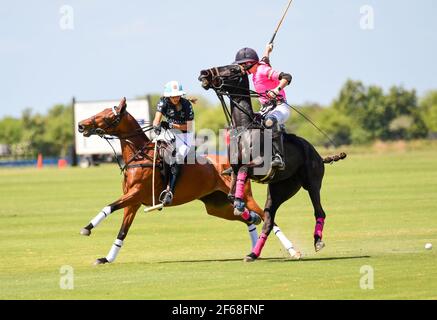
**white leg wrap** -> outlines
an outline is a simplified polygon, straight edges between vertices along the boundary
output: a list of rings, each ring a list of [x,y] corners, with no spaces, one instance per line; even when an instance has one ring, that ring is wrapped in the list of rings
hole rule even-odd
[[[108,262],[113,262],[116,258],[123,244],[123,242],[122,240],[116,239],[109,252],[106,258]]]
[[[107,207],[104,207],[100,213],[93,219],[91,221],[91,225],[92,223],[93,227],[97,227],[101,222],[102,221],[110,214],[111,214],[111,209],[108,205]]]
[[[282,232],[279,227],[275,226],[273,227],[273,231],[280,241],[281,243],[288,252],[293,256],[296,252],[294,249],[294,247],[291,241],[289,241],[285,235]]]
[[[252,245],[252,249],[254,248],[256,244],[258,239],[258,235],[256,227],[257,226],[252,224],[248,226],[249,235],[251,240]]]

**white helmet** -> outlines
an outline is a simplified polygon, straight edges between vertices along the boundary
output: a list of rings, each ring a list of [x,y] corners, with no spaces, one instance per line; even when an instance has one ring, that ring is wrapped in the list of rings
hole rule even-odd
[[[167,83],[166,84],[164,90],[164,97],[172,97],[185,95],[185,93],[183,90],[182,85],[179,84],[178,81],[171,81]]]

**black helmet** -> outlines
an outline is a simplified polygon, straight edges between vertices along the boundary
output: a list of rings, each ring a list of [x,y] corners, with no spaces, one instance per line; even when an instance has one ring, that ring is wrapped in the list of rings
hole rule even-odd
[[[247,62],[259,62],[259,58],[255,50],[246,47],[239,50],[236,55],[235,60],[233,64],[239,64]]]

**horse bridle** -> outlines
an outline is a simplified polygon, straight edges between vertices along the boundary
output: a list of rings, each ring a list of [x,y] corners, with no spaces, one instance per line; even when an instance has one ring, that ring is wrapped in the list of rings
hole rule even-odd
[[[99,128],[97,125],[96,118],[95,114],[92,118],[91,121],[93,125],[91,132],[97,135],[102,136],[107,134],[106,130],[111,128],[115,128],[120,124],[122,117],[125,113],[124,111],[117,113],[115,105],[112,109],[112,110],[115,116],[115,120],[111,121],[106,116],[102,119],[106,125],[107,126],[103,128]]]
[[[240,75],[236,73],[228,76],[224,76],[220,75],[217,67],[206,70],[211,73],[211,87],[216,93],[222,105],[223,109],[228,125],[235,126],[232,122],[232,117],[231,113],[224,100],[223,96],[227,96],[235,105],[235,107],[252,119],[252,123],[256,122],[255,121],[251,114],[250,114],[240,106],[238,101],[235,100],[235,97],[252,97],[253,93],[255,93],[249,90],[250,94],[246,95],[232,94],[225,90],[224,88],[229,87],[227,88],[245,89],[245,88],[228,84],[227,85],[226,80],[233,81],[239,79],[241,83],[242,79]],[[255,92],[256,95],[259,96],[259,94]]]

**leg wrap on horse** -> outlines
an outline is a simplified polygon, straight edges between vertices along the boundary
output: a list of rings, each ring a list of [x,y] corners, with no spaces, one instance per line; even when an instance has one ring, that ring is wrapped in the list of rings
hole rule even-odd
[[[112,210],[110,206],[107,206],[102,209],[102,210],[96,217],[92,219],[90,223],[91,223],[93,227],[97,227],[107,216],[111,214]]]
[[[107,261],[109,262],[113,262],[116,258],[123,244],[123,241],[119,239],[116,239],[113,245],[110,250],[110,251],[106,257]]]
[[[314,233],[314,237],[319,237],[317,238],[322,239],[323,230],[324,226],[325,220],[324,218],[318,218],[316,221],[315,229]]]
[[[237,178],[235,196],[236,198],[243,199],[244,197],[244,187],[247,177],[247,172],[239,172]]]
[[[274,226],[273,229],[274,234],[276,235],[282,244],[289,253],[292,250],[294,250],[294,247],[292,243],[282,232],[278,226]]]
[[[263,233],[262,232],[253,250],[253,253],[257,256],[255,257],[259,257],[263,248],[265,244],[267,239],[267,235]]]
[[[251,224],[252,225],[248,225],[248,230],[251,241],[252,246],[251,247],[252,251],[256,244],[258,239],[258,235],[257,230],[255,225]]]

